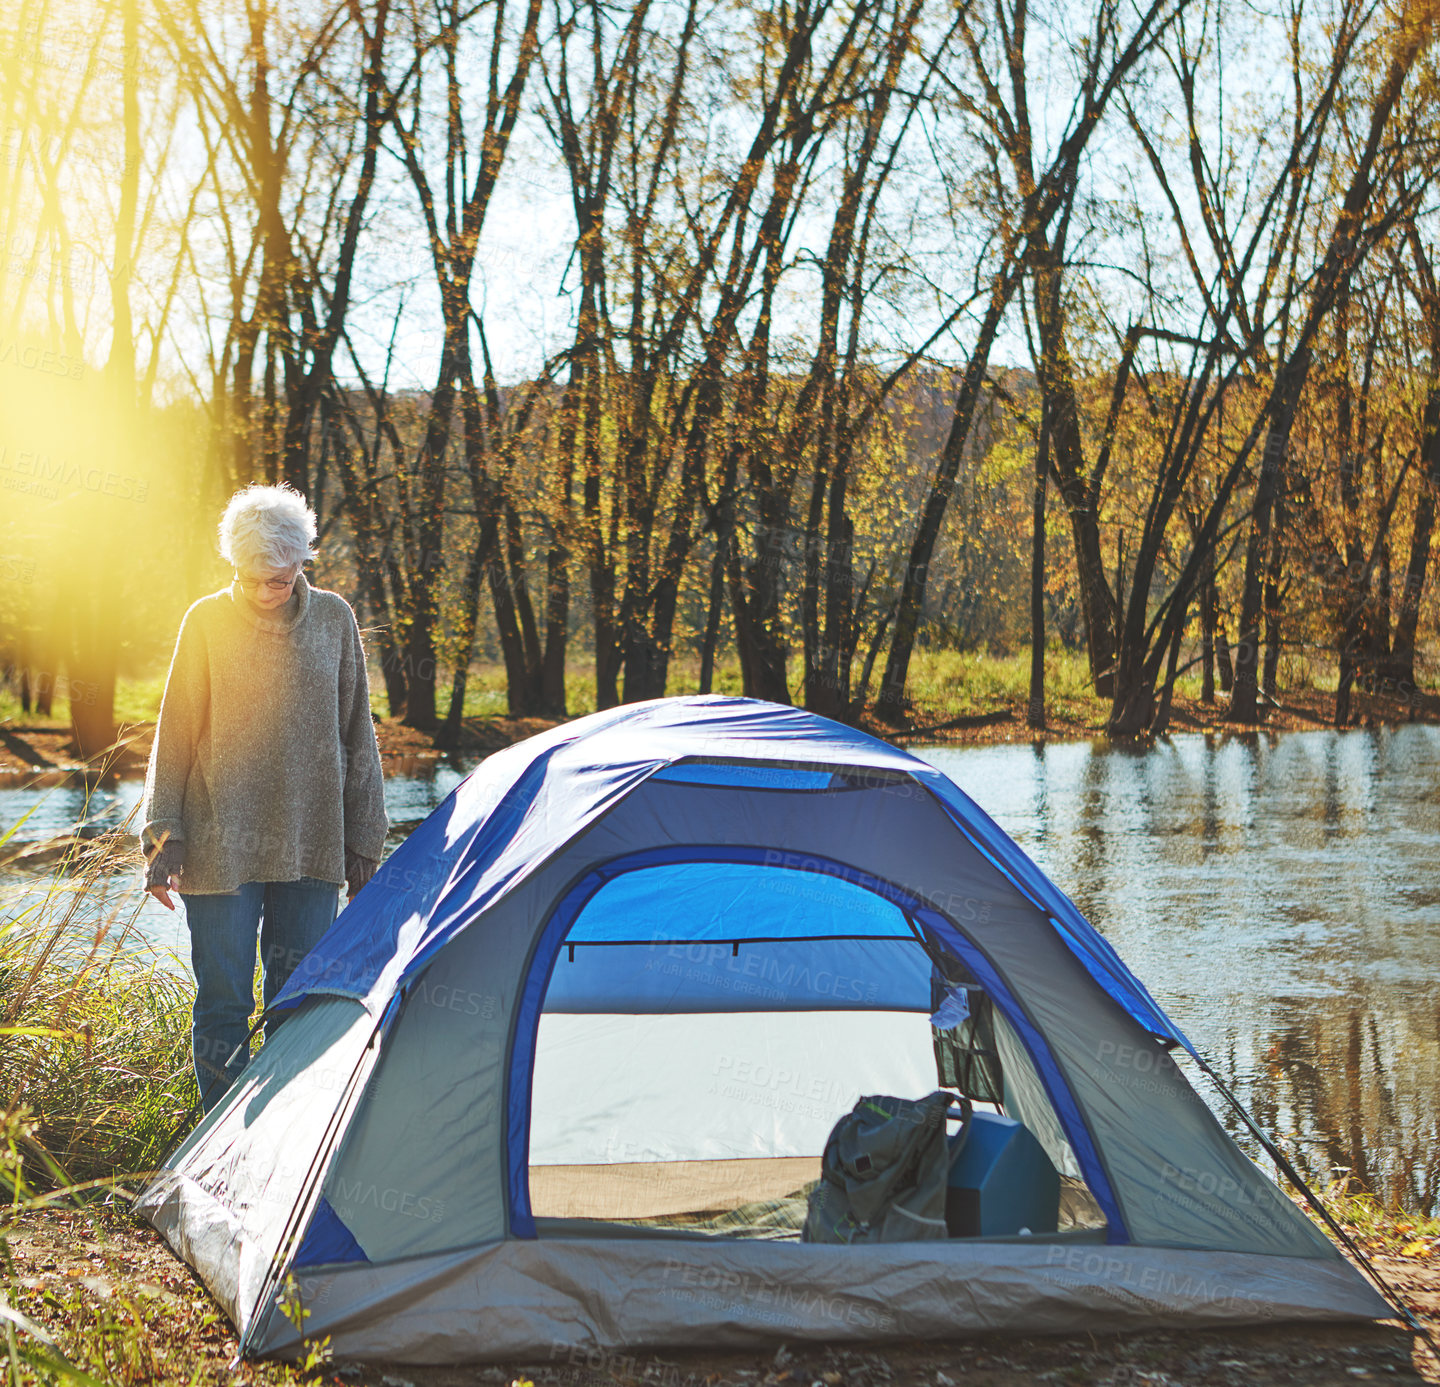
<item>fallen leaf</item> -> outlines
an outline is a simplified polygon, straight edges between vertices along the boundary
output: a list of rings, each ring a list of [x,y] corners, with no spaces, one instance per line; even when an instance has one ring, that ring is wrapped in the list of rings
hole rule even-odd
[[[1400,1255],[1407,1257],[1417,1257],[1426,1255],[1430,1249],[1430,1244],[1427,1240],[1422,1238],[1411,1242],[1400,1250]]]

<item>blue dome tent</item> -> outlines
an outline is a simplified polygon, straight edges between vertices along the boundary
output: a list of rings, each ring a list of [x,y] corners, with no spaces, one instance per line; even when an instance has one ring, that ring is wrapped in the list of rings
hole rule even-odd
[[[752,700],[704,696],[630,705],[570,722],[486,759],[383,865],[276,999],[289,1017],[141,1197],[140,1208],[218,1297],[251,1354],[295,1353],[301,1337],[280,1302],[298,1300],[307,1336],[329,1335],[337,1355],[416,1361],[500,1360],[566,1349],[752,1345],[780,1340],[945,1337],[984,1330],[1053,1331],[1271,1319],[1386,1317],[1386,1303],[1223,1131],[1171,1055],[1189,1043],[1070,900],[947,777],[910,754],[801,710]],[[817,1173],[826,1131],[865,1092],[922,1094],[937,1086],[932,1026],[950,1027],[980,997],[992,1009],[1005,1112],[1033,1133],[1064,1182],[1063,1213],[1055,1232],[844,1245],[805,1243],[785,1216]]]

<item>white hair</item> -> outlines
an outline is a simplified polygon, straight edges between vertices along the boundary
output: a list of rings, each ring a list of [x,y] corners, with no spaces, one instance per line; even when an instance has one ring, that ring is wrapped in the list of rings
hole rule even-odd
[[[261,567],[284,569],[299,565],[314,557],[313,543],[317,534],[316,516],[301,493],[287,485],[253,484],[233,495],[219,523],[219,549],[222,557],[238,569]]]

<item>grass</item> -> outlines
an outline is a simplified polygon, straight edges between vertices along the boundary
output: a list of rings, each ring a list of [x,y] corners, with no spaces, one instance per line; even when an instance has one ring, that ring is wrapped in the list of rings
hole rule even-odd
[[[1008,656],[946,650],[923,650],[912,661],[908,689],[919,723],[925,724],[984,713],[1000,707],[1029,700],[1030,658],[1028,651]],[[1047,716],[1053,720],[1102,724],[1109,712],[1109,702],[1093,695],[1085,654],[1052,647],[1045,657],[1045,687]]]
[[[114,716],[117,723],[151,722],[158,713],[164,686],[165,670],[143,678],[118,678],[116,683]],[[61,680],[53,698],[50,717],[41,716],[32,708],[28,713],[22,708],[17,692],[8,684],[0,685],[0,723],[9,722],[28,727],[68,728],[70,719],[70,701],[65,689],[65,681]]]
[[[324,1356],[319,1347],[309,1365],[263,1364],[233,1370],[234,1336],[223,1316],[161,1247],[142,1271],[129,1259],[136,1237],[124,1194],[144,1184],[195,1117],[197,1093],[190,1060],[191,984],[182,967],[145,949],[134,928],[142,899],[135,852],[114,835],[72,846],[44,877],[9,877],[0,888],[0,1372],[11,1387],[34,1383],[76,1387],[150,1383],[295,1383],[311,1381]],[[99,916],[84,909],[107,875],[128,872],[133,885],[109,895]],[[51,1276],[21,1275],[15,1254],[22,1246],[33,1255],[36,1238],[50,1253],[24,1261],[60,1269]],[[19,825],[0,833],[0,846]]]
[[[5,1316],[0,1350],[10,1383],[136,1383],[156,1376],[155,1354],[136,1295],[128,1292],[96,1303],[71,1282],[39,1293],[16,1275],[10,1244],[18,1221],[39,1211],[82,1207],[159,1165],[196,1098],[189,1060],[189,988],[184,976],[139,949],[133,928],[138,909],[138,886],[97,917],[83,909],[105,874],[134,867],[133,855],[113,836],[71,846],[46,878],[10,878],[0,892],[0,1184],[7,1202],[0,1214],[0,1248]],[[65,1329],[59,1337],[47,1325]]]
[[[924,727],[1022,705],[1029,699],[1029,652],[962,651],[921,647],[914,652],[907,686],[916,725]],[[1109,704],[1092,693],[1085,653],[1052,645],[1045,657],[1047,717],[1054,724],[1103,727],[1110,711]],[[478,661],[471,664],[464,706],[465,717],[505,716],[508,706],[504,664]],[[149,723],[157,716],[163,690],[163,671],[141,678],[120,678],[116,683],[115,714],[117,722]],[[1282,702],[1286,691],[1332,691],[1337,671],[1326,660],[1286,656],[1281,665]],[[62,730],[69,727],[69,704],[61,681],[48,719],[22,711],[13,689],[0,685],[0,722]],[[567,708],[572,717],[595,711],[594,663],[577,649],[566,667]],[[685,652],[672,661],[667,692],[673,695],[699,692],[699,658]],[[730,654],[718,661],[711,684],[714,692],[739,695],[743,688],[738,661]],[[391,714],[379,668],[371,668],[371,708],[383,719]],[[1175,691],[1181,699],[1198,700],[1201,690],[1200,671],[1195,666],[1178,678]],[[803,693],[803,658],[793,654],[786,673],[792,698]],[[449,705],[449,671],[442,670],[436,701],[442,716]],[[867,692],[872,700],[878,691],[881,669],[878,663]]]
[[[912,660],[909,689],[921,725],[995,711],[999,707],[1025,702],[1029,695],[1029,652],[1012,655],[921,649]],[[1070,652],[1057,647],[1046,653],[1046,691],[1049,716],[1060,721],[1102,723],[1109,711],[1109,703],[1093,696],[1084,652]],[[468,678],[464,713],[466,717],[504,715],[508,709],[504,665],[475,663]],[[571,660],[566,673],[567,709],[573,717],[595,710],[594,666],[592,661]],[[672,696],[699,692],[700,661],[687,654],[672,660],[667,690]],[[744,691],[739,663],[732,658],[717,662],[711,686],[714,693],[738,695]],[[804,677],[803,657],[797,654],[788,661],[787,678],[792,697],[801,696]],[[382,718],[390,713],[382,685],[372,676],[372,706]],[[1199,697],[1199,676],[1176,683],[1180,693]],[[869,695],[875,697],[881,672],[878,667],[872,675]]]
[[[138,859],[115,834],[72,845],[46,878],[11,878],[0,890],[0,1098],[11,1113],[23,1107],[30,1116],[30,1135],[24,1143],[32,1177],[71,1183],[115,1179],[157,1167],[197,1096],[189,1059],[190,985],[178,961],[168,965],[143,946],[134,929],[141,901],[138,885],[97,916],[86,910],[102,879],[122,869],[136,875]]]
[[[1440,1251],[1440,1217],[1415,1214],[1387,1205],[1372,1194],[1352,1189],[1352,1179],[1348,1171],[1336,1171],[1317,1194],[1329,1213],[1369,1253],[1417,1258],[1428,1257]]]
[[[117,680],[114,716],[117,722],[144,722],[153,721],[158,711],[163,693],[165,680],[165,671],[160,671],[148,678]]]

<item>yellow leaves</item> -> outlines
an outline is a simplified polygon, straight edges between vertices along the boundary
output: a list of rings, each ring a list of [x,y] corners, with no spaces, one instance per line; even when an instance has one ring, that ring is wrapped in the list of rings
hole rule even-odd
[[[1432,1244],[1430,1240],[1423,1238],[1418,1238],[1399,1249],[1399,1255],[1409,1258],[1416,1258],[1428,1256],[1432,1250]]]

